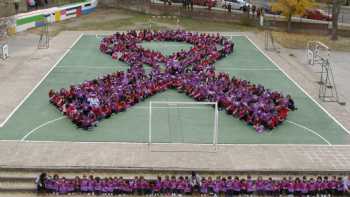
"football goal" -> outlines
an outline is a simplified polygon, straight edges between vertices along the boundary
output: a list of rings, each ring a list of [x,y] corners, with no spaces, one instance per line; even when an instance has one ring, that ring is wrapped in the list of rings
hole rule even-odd
[[[168,145],[179,148],[188,147],[199,145],[207,146],[210,145],[216,150],[216,146],[218,142],[218,106],[216,102],[184,102],[162,101],[150,101],[149,106],[149,118],[148,139],[148,143],[151,150],[152,145]],[[172,151],[176,151],[175,147]]]

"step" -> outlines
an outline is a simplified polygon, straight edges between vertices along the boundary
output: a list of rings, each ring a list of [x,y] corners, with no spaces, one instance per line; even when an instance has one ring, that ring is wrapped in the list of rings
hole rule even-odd
[[[0,189],[16,189],[16,188],[20,189],[24,188],[25,189],[32,188],[30,189],[35,189],[35,186],[36,188],[35,182],[0,182]]]
[[[0,176],[0,182],[33,182],[35,181],[35,177],[29,176],[28,177],[26,176]]]

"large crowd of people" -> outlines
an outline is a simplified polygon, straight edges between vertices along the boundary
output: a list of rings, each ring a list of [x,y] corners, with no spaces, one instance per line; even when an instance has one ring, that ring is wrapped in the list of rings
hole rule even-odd
[[[83,193],[99,195],[101,194],[114,195],[123,195],[127,194],[132,195],[184,195],[201,194],[201,196],[239,196],[250,196],[254,195],[261,196],[278,196],[285,195],[303,197],[301,196],[321,197],[350,195],[350,176],[345,178],[333,176],[315,177],[284,177],[281,179],[274,179],[270,177],[265,179],[260,176],[254,179],[250,176],[244,178],[236,176],[219,177],[202,177],[193,172],[191,176],[167,176],[161,177],[159,176],[155,179],[146,179],[142,176],[136,177],[129,179],[121,177],[94,177],[94,175],[71,178],[59,177],[58,175],[48,176],[44,173],[39,176],[36,181],[38,192],[60,194]]]
[[[226,73],[215,72],[214,63],[228,55],[234,51],[234,43],[218,34],[193,33],[180,30],[158,31],[142,30],[144,31],[131,31],[124,33],[119,33],[103,38],[100,44],[100,51],[109,55],[114,59],[127,63],[130,67],[126,72],[122,71],[111,73],[93,80],[89,80],[77,85],[72,85],[67,89],[56,91],[50,90],[49,95],[51,102],[79,127],[85,129],[93,128],[101,119],[109,118],[112,114],[124,111],[147,98],[159,92],[172,88],[191,97],[197,101],[204,101],[217,102],[220,108],[224,110],[230,115],[244,121],[255,128],[258,133],[265,130],[274,128],[285,120],[289,111],[296,109],[294,102],[290,95],[284,95],[279,92],[268,89],[261,85],[235,77],[231,77]],[[193,45],[190,49],[176,52],[169,56],[165,56],[160,52],[144,48],[139,44],[146,41],[164,41],[183,42]],[[145,72],[144,65],[152,67],[149,72]]]

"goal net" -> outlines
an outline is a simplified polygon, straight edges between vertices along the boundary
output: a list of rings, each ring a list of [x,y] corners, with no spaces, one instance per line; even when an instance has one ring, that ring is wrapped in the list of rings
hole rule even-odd
[[[173,146],[181,144],[184,147],[191,147],[188,145],[212,145],[216,149],[218,134],[218,107],[216,102],[178,102],[156,101],[151,101],[149,104],[149,127],[148,131],[149,136],[148,141],[150,147],[156,145],[169,145]]]

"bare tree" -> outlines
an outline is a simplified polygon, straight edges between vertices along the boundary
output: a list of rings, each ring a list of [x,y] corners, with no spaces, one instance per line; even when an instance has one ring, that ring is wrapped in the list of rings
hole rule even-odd
[[[341,6],[342,0],[333,0],[332,11],[332,27],[331,36],[331,40],[337,40],[338,38],[338,21],[341,8]]]

